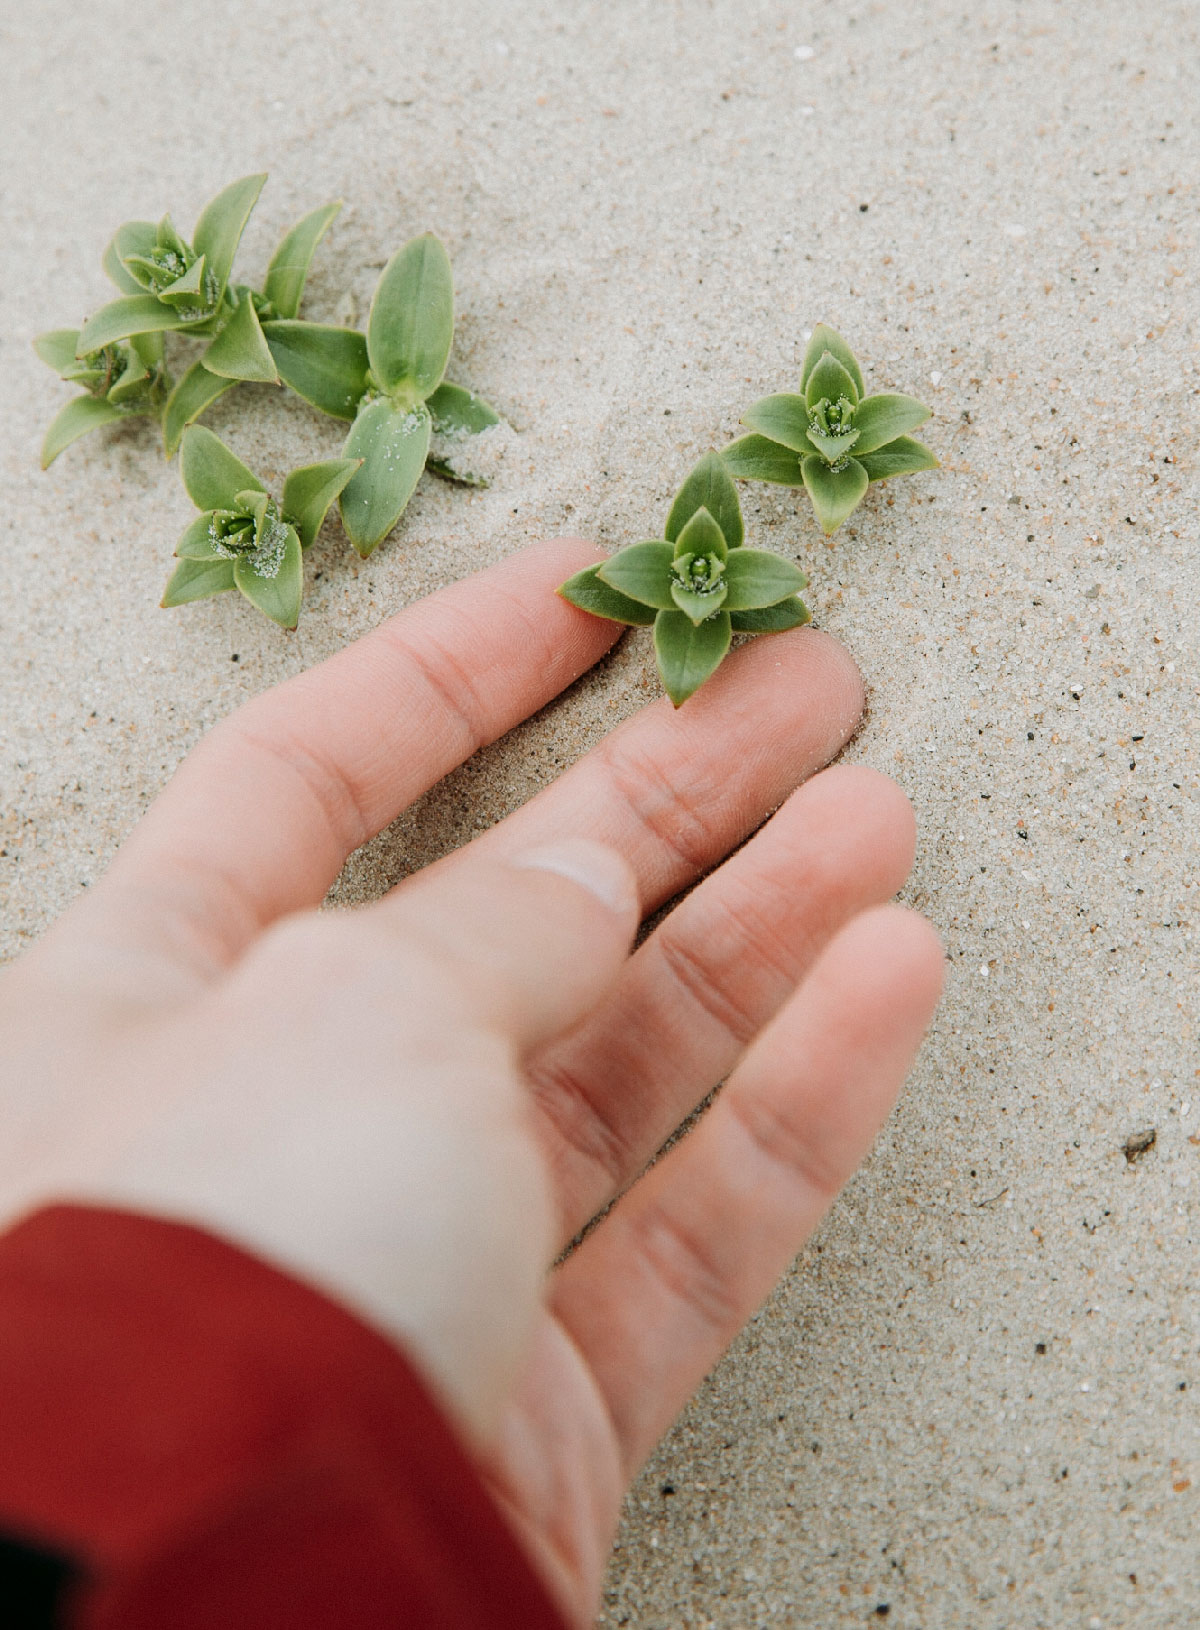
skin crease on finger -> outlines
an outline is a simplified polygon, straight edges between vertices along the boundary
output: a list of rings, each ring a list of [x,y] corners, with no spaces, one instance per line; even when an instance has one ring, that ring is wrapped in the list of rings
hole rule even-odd
[[[603,656],[621,632],[615,625],[580,612],[552,593],[562,575],[603,556],[582,538],[560,538],[535,545],[407,607],[330,658],[244,704],[200,739],[123,845],[106,874],[16,967],[45,969],[105,1009],[120,1004],[144,1010],[216,978],[266,926],[289,912],[319,906],[350,854],[457,766],[549,702]]]
[[[558,1190],[563,1245],[634,1176],[701,1098],[732,1068],[747,1043],[788,998],[826,943],[858,911],[892,898],[909,873],[915,844],[915,825],[908,799],[893,781],[863,766],[833,766],[803,785],[746,845],[678,905],[628,963],[611,1000],[568,1035],[531,1058],[528,1069]]]
[[[945,959],[935,933],[914,913],[891,906],[860,912],[821,953],[808,978],[758,1039],[701,1123],[634,1185],[556,1274],[549,1288],[550,1314],[489,1462],[495,1487],[578,1624],[589,1622],[624,1487],[655,1442],[795,1256],[865,1153],[894,1102],[940,993]],[[569,1387],[576,1393],[575,1410],[566,1422],[551,1401]]]

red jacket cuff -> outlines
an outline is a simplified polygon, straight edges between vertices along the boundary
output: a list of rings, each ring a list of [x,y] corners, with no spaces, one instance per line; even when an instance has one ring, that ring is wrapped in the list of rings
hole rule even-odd
[[[0,1238],[0,1529],[34,1549],[68,1559],[77,1577],[66,1623],[95,1630],[198,1630],[240,1623],[262,1630],[392,1630],[409,1625],[426,1630],[563,1630],[563,1622],[487,1493],[465,1452],[412,1366],[386,1339],[316,1291],[197,1227],[110,1210],[65,1204],[38,1212]]]

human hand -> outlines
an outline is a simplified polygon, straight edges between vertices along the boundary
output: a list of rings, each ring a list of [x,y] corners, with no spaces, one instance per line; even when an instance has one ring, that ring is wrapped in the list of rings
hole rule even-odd
[[[410,608],[364,640],[230,716],[193,751],[104,877],[1,982],[0,1224],[48,1198],[89,1198],[197,1221],[290,1269],[397,1337],[443,1397],[551,1589],[577,1623],[591,1622],[622,1494],[642,1459],[801,1246],[866,1151],[908,1068],[941,987],[941,952],[928,926],[885,902],[907,875],[914,837],[908,802],[889,780],[861,767],[818,771],[853,732],[862,702],[854,664],[832,639],[807,629],[752,642],[677,714],[664,699],[630,720],[530,803],[470,845],[357,912],[316,912],[348,854],[456,765],[546,702],[602,654],[617,630],[557,600],[552,587],[596,557],[585,543],[541,545]],[[725,1076],[728,1085],[695,1130],[646,1174],[556,1272],[549,1265],[595,1213],[631,1184],[681,1119]],[[631,956],[637,922],[702,877],[688,896]]]

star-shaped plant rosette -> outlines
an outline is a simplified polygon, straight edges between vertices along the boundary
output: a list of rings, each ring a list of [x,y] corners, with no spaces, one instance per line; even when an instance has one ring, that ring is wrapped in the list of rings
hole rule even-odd
[[[181,476],[188,494],[202,512],[184,531],[174,551],[180,562],[169,582],[161,604],[169,608],[235,589],[280,626],[292,630],[298,623],[303,586],[302,551],[313,542],[329,508],[361,466],[361,459],[332,460],[296,468],[285,480],[281,505],[275,502],[255,475],[208,429],[194,425],[183,434],[180,457]]]
[[[744,528],[737,492],[719,454],[709,453],[696,465],[677,493],[666,522],[664,538],[632,544],[598,565],[584,569],[559,587],[558,594],[587,612],[633,626],[653,626],[656,656],[664,687],[677,708],[711,676],[728,652],[733,634],[779,632],[809,623],[811,614],[797,596],[808,580],[795,564],[772,553],[743,546]]]
[[[40,334],[34,342],[36,354],[66,382],[81,387],[83,394],[73,397],[58,413],[48,429],[42,445],[41,462],[44,470],[70,444],[89,431],[128,417],[161,415],[170,386],[164,362],[161,334],[139,336],[78,355],[79,329],[59,329]]]
[[[808,346],[801,373],[801,394],[780,393],[760,399],[741,418],[753,433],[731,444],[722,452],[727,470],[735,477],[806,488],[823,531],[831,535],[862,501],[870,483],[939,466],[933,452],[907,434],[930,417],[930,409],[910,396],[894,393],[867,395],[861,367],[846,341],[832,328],[818,324]]]

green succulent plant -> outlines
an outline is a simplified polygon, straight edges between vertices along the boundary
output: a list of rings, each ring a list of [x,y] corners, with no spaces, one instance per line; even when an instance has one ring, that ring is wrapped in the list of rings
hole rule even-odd
[[[741,418],[753,433],[734,442],[722,452],[727,470],[735,477],[806,488],[825,535],[831,535],[862,501],[870,483],[939,466],[931,450],[907,434],[930,417],[930,409],[910,396],[892,393],[867,395],[861,367],[846,341],[834,329],[818,324],[808,346],[801,374],[801,394],[780,393],[759,400]]]
[[[278,505],[255,475],[209,429],[194,425],[183,433],[180,457],[181,476],[189,496],[201,512],[181,535],[174,552],[180,561],[167,586],[161,605],[169,608],[235,589],[275,622],[290,630],[298,624],[303,585],[302,553],[315,538],[329,508],[359,468],[359,459],[333,460],[296,468],[287,477]]]
[[[341,201],[323,205],[305,215],[285,235],[274,252],[261,291],[244,284],[230,285],[228,292],[232,307],[205,351],[179,379],[164,407],[163,436],[168,458],[176,451],[183,433],[208,407],[238,382],[279,383],[279,375],[262,329],[265,321],[297,318],[311,263],[319,243],[342,207]]]
[[[126,417],[160,414],[170,384],[163,358],[161,335],[147,335],[112,343],[82,356],[78,355],[79,330],[61,329],[42,333],[34,342],[37,355],[65,381],[82,387],[84,393],[67,402],[48,428],[41,448],[41,466],[45,470],[66,447],[87,432]]]
[[[131,220],[119,227],[104,254],[103,267],[122,295],[89,317],[80,334],[80,351],[91,351],[134,335],[181,330],[202,337],[213,337],[224,327],[239,306],[239,292],[229,281],[239,240],[267,176],[258,173],[230,184],[203,208],[190,242],[177,232],[168,214],[158,223]],[[243,372],[229,377],[248,377]]]
[[[266,177],[257,173],[226,186],[203,210],[189,243],[169,220],[126,222],[113,234],[102,263],[122,295],[95,313],[80,330],[55,330],[34,341],[40,357],[88,394],[67,405],[52,424],[43,448],[44,467],[78,436],[129,413],[155,414],[161,420],[166,456],[174,454],[188,426],[237,382],[282,383],[318,410],[352,423],[344,451],[358,471],[339,498],[343,525],[358,554],[367,557],[398,522],[424,469],[469,486],[489,484],[471,444],[502,420],[494,408],[470,391],[444,379],[454,327],[452,273],[445,248],[430,232],[408,242],[388,261],[374,293],[366,332],[300,320],[299,309],[313,254],[342,205],[326,204],[304,216],[285,236],[272,258],[262,290],[230,281],[236,249]],[[208,344],[173,385],[164,362],[164,335],[175,332]]]
[[[346,328],[285,319],[265,321],[262,329],[280,378],[294,392],[322,412],[353,423],[343,453],[363,463],[339,499],[343,526],[360,556],[367,557],[397,523],[426,467],[445,477],[472,485],[486,485],[486,479],[466,462],[430,452],[432,435],[442,436],[455,448],[501,422],[499,414],[475,394],[444,380],[454,329],[452,269],[446,250],[435,235],[427,233],[406,243],[386,264],[374,293],[365,334]]]
[[[266,178],[260,174],[245,177],[225,188],[203,209],[190,242],[182,238],[167,215],[158,223],[131,220],[119,227],[104,252],[103,268],[122,294],[88,318],[81,330],[54,330],[34,341],[39,355],[65,379],[85,383],[94,401],[105,401],[114,411],[69,403],[47,434],[43,466],[80,435],[117,418],[116,409],[159,416],[168,458],[176,451],[183,430],[238,381],[279,383],[279,376],[262,331],[263,320],[296,318],[314,250],[342,205],[326,204],[304,216],[285,236],[273,255],[262,291],[231,281],[233,262],[244,228]],[[210,342],[173,386],[164,363],[163,335],[172,332]],[[135,357],[147,372],[139,392],[133,365]],[[113,383],[105,395],[94,382],[111,374]],[[65,355],[68,335],[74,335],[74,356]]]
[[[770,552],[744,547],[744,527],[737,492],[720,455],[710,452],[691,471],[673,500],[662,538],[630,545],[603,562],[575,574],[556,591],[569,602],[592,614],[634,626],[653,626],[656,657],[663,684],[675,707],[680,706],[712,675],[729,650],[733,633],[757,634],[784,631],[810,622],[810,613],[797,596],[808,580],[795,564]]]

